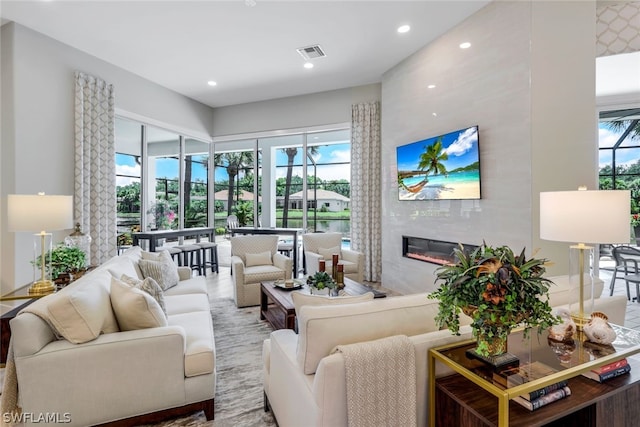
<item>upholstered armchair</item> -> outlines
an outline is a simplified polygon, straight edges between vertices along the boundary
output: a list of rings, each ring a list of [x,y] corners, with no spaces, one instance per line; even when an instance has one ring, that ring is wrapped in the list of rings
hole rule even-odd
[[[254,306],[260,304],[260,284],[264,281],[273,281],[279,279],[288,279],[292,277],[292,259],[282,254],[277,252],[278,235],[247,235],[231,237],[231,271],[234,284],[234,300],[237,307]]]
[[[359,283],[363,282],[364,258],[364,254],[356,251],[342,248],[342,233],[309,233],[302,236],[303,242],[303,248],[305,256],[305,267],[308,275],[313,275],[318,271],[319,261],[324,259],[326,264],[326,271],[331,272],[332,264],[332,255],[337,253],[339,256],[339,264],[343,264],[345,276]]]

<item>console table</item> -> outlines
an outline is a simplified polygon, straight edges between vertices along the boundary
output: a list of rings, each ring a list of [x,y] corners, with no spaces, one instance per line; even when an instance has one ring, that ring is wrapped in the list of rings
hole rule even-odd
[[[587,342],[580,336],[574,341],[575,347],[569,354],[562,354],[562,362],[556,354],[547,339],[547,332],[538,333],[532,329],[530,338],[524,339],[522,330],[510,334],[508,345],[509,352],[517,356],[521,366],[533,362],[543,362],[556,372],[517,386],[504,387],[493,381],[493,369],[480,360],[467,356],[466,351],[475,347],[475,340],[470,340],[431,349],[428,355],[430,426],[492,426],[501,427],[514,426],[551,425],[566,426],[635,425],[640,417],[640,407],[628,404],[640,400],[640,363],[630,357],[640,352],[640,332],[612,324],[619,338],[610,346],[601,346]],[[568,379],[572,394],[535,411],[530,412],[511,400],[515,397],[560,381]],[[601,383],[583,377],[581,373],[626,357],[632,365],[632,373]],[[436,362],[446,365],[454,371],[455,375],[435,379]],[[626,422],[611,424],[614,414]]]
[[[142,232],[132,232],[133,246],[138,246],[140,240],[149,240],[149,251],[154,252],[157,246],[158,239],[167,238],[174,238],[192,236],[196,236],[196,240],[199,242],[201,236],[207,236],[210,242],[215,242],[215,228],[211,227],[197,227],[193,228],[188,228],[176,230],[157,230]]]

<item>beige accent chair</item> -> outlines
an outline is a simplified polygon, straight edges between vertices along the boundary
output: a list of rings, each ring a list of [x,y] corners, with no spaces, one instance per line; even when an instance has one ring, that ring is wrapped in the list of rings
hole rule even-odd
[[[324,259],[326,263],[326,271],[331,272],[332,264],[331,254],[335,253],[339,253],[339,264],[344,264],[344,272],[346,277],[360,283],[363,281],[364,260],[364,254],[356,251],[342,248],[342,233],[309,233],[302,236],[306,273],[311,276],[318,271],[319,261]]]
[[[277,252],[278,240],[278,235],[247,235],[231,237],[231,271],[234,284],[234,300],[237,307],[255,306],[260,304],[260,284],[264,281],[272,281],[280,279],[288,279],[292,277],[292,259],[282,254]]]

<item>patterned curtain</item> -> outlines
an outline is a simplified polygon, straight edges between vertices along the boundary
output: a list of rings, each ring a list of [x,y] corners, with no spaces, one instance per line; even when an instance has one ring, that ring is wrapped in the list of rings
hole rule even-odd
[[[365,253],[364,280],[371,281],[379,281],[381,277],[381,188],[380,180],[381,160],[380,106],[378,102],[356,104],[352,106],[351,147],[351,243],[352,249]]]
[[[75,72],[75,186],[74,209],[75,221],[81,223],[81,230],[92,237],[89,259],[92,265],[99,265],[115,254],[117,237],[116,218],[115,148],[114,143],[114,91],[113,86],[98,78],[78,72]]]

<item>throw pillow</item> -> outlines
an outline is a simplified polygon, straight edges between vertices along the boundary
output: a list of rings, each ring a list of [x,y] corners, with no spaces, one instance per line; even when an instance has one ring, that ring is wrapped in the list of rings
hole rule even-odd
[[[112,278],[111,285],[111,303],[119,325],[122,331],[126,331],[149,328],[166,326],[168,325],[167,318],[158,303],[147,293],[139,289],[132,287],[116,278]]]
[[[164,291],[178,284],[179,280],[178,268],[172,259],[168,251],[159,252],[158,260],[141,259],[138,263],[145,278],[150,277],[154,279],[161,287]]]
[[[338,254],[341,259],[341,253],[339,245],[334,247],[328,248],[318,248],[318,252],[326,261],[331,262],[332,262],[332,257],[334,254]]]
[[[335,305],[348,304],[369,301],[374,299],[374,295],[371,291],[360,295],[351,296],[351,295],[335,297],[331,297],[319,295],[311,295],[299,292],[294,292],[291,294],[294,305],[296,314],[297,316],[302,306],[307,305],[317,306],[320,305]]]
[[[272,265],[271,252],[267,251],[266,252],[258,253],[254,254],[250,253],[245,254],[246,262],[246,267],[265,265]]]
[[[120,279],[123,282],[138,289],[140,289],[146,292],[156,300],[162,309],[165,315],[167,315],[166,305],[165,304],[163,291],[159,284],[151,277],[145,278],[144,280],[140,280],[137,278],[131,277],[123,274]]]
[[[107,287],[102,285],[101,281],[109,282],[111,276],[106,270],[91,275],[87,275],[83,283],[76,282],[73,287],[68,287],[57,293],[47,296],[48,304],[49,320],[58,334],[70,342],[76,344],[81,344],[95,339],[102,333],[112,333],[118,330],[117,320],[114,315],[111,305]]]

